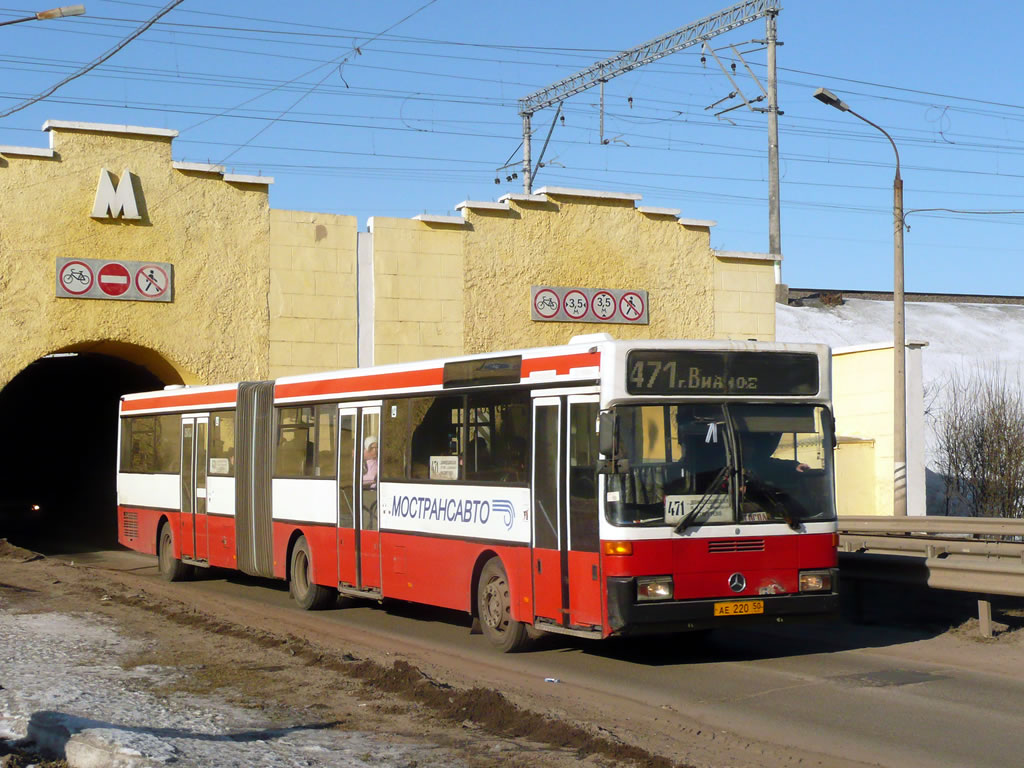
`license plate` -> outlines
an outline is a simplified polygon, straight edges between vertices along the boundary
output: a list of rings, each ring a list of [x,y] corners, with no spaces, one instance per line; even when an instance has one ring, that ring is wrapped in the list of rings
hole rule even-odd
[[[764,601],[760,600],[748,600],[744,601],[718,602],[714,604],[714,616],[736,616],[760,614],[764,614]]]

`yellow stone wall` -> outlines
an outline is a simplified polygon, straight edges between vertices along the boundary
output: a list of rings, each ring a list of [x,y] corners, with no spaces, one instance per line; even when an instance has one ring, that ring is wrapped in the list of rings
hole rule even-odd
[[[843,467],[837,466],[838,493],[845,498],[839,498],[839,506],[846,514],[869,515],[891,515],[893,511],[893,458],[894,454],[893,389],[893,347],[833,352],[833,397],[837,435],[864,438],[872,441],[873,472],[855,466],[852,476],[847,478]],[[856,485],[846,479],[868,478],[872,480],[871,484]]]
[[[373,217],[371,225],[373,239],[374,295],[373,353],[375,364],[389,364],[461,354],[464,349],[464,322],[465,288],[463,280],[464,249],[464,233],[461,227],[442,224],[431,224],[408,219]]]
[[[740,258],[717,255],[714,262],[714,337],[725,339],[753,339],[772,342],[775,338],[775,284],[774,261],[764,258]]]
[[[53,352],[91,350],[138,362],[169,382],[211,383],[416,360],[465,353],[565,343],[574,335],[605,331],[619,338],[774,338],[774,285],[771,260],[720,257],[710,247],[709,227],[661,212],[637,210],[633,196],[551,188],[529,200],[514,195],[503,211],[493,204],[466,206],[462,217],[433,222],[379,217],[370,220],[371,235],[360,235],[355,217],[269,208],[266,184],[227,181],[216,171],[173,168],[172,137],[156,130],[66,123],[50,126],[54,157],[0,154],[0,387],[37,358]],[[58,257],[169,262],[174,265],[174,301],[169,303],[55,298],[55,262]],[[549,323],[531,321],[530,288],[535,285],[645,290],[649,299],[649,325]],[[118,176],[129,168],[141,187],[139,222],[90,217],[101,169]],[[359,238],[366,238],[373,255],[360,273]],[[359,296],[373,294],[360,313]]]
[[[4,155],[0,163],[0,387],[33,361],[56,351],[96,351],[119,355],[149,368],[169,382],[200,383],[264,377],[268,374],[267,353],[269,269],[268,258],[269,205],[266,185],[228,183],[215,174],[178,171],[171,166],[171,137],[52,128],[53,158]],[[55,266],[57,257],[96,258],[171,262],[174,266],[174,301],[169,303],[55,298]],[[140,222],[91,218],[98,179],[103,167],[119,178],[126,167],[137,176],[143,195]]]
[[[356,217],[274,209],[270,213],[269,375],[273,377],[316,371],[355,367],[357,363],[357,222]]]
[[[714,331],[713,265],[707,228],[684,227],[672,216],[644,214],[635,209],[634,201],[548,194],[545,202],[511,200],[509,212],[468,209],[465,214],[469,226],[465,234],[465,350],[471,352],[567,343],[573,335],[606,331],[617,338],[710,338]],[[541,322],[531,321],[531,289],[533,285],[574,286],[593,288],[648,290],[650,325]]]

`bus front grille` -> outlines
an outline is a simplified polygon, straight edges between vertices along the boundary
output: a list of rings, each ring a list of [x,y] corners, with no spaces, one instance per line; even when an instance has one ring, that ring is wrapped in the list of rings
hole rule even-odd
[[[751,538],[748,539],[710,540],[708,546],[708,552],[711,554],[743,552],[762,552],[765,548],[765,540],[760,538],[756,539]]]

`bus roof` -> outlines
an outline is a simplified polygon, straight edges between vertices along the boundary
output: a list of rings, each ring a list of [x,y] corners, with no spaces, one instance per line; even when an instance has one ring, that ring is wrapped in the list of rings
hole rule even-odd
[[[480,363],[474,369],[481,372],[480,385],[488,384],[487,366],[491,364],[494,385],[537,385],[598,383],[603,359],[617,369],[631,350],[753,351],[814,354],[822,361],[828,361],[830,351],[828,345],[728,340],[615,340],[606,334],[594,334],[575,338],[567,345],[456,356],[432,360],[286,376],[274,380],[274,401],[280,403],[363,397],[370,398],[428,390],[432,391],[446,387],[446,370],[460,363]],[[121,414],[187,410],[195,411],[235,407],[238,383],[224,385],[179,387],[121,396]],[[500,368],[511,369],[513,360],[519,364],[515,379],[500,378]],[[450,377],[446,388],[461,389],[465,387],[451,384]]]

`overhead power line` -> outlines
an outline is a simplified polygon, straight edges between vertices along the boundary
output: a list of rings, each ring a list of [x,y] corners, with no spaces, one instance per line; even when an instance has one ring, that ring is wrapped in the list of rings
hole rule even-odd
[[[104,62],[108,60],[151,27],[155,22],[177,6],[181,4],[184,0],[171,0],[154,16],[112,48],[77,71],[39,94],[7,110],[0,113],[0,118],[4,118],[46,98],[54,93],[64,85],[80,77]]]

